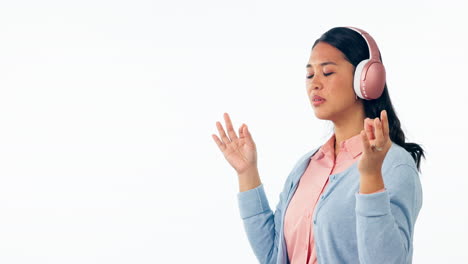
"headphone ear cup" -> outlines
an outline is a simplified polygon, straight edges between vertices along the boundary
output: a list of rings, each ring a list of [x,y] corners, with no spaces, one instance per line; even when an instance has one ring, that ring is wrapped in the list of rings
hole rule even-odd
[[[356,66],[354,76],[354,90],[356,94],[359,98],[366,99],[364,95],[363,97],[361,86],[361,80],[364,79],[364,75],[362,73],[365,66],[369,60],[370,59],[366,59],[362,61]]]
[[[380,97],[383,92],[386,80],[386,74],[385,69],[383,65],[380,61],[371,61],[369,66],[367,68],[365,75],[364,87],[366,96],[371,99],[376,99]]]

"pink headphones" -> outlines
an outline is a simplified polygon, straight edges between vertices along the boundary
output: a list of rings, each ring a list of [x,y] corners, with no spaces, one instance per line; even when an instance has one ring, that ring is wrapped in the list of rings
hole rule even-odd
[[[386,79],[386,74],[385,69],[380,59],[380,53],[377,45],[375,41],[368,33],[363,30],[353,27],[345,27],[355,31],[359,33],[366,40],[369,50],[370,58],[362,61],[356,66],[354,77],[354,90],[357,96],[363,99],[370,100],[379,98],[383,92]]]

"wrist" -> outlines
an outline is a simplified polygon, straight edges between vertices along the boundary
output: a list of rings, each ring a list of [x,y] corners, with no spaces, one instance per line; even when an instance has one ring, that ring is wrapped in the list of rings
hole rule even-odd
[[[361,174],[360,179],[360,188],[359,193],[363,194],[367,194],[374,193],[384,188],[385,188],[384,182],[381,173],[376,173],[372,174]]]
[[[261,181],[259,175],[258,169],[256,167],[241,173],[238,173],[239,187],[239,191],[242,192],[258,187],[261,183]]]

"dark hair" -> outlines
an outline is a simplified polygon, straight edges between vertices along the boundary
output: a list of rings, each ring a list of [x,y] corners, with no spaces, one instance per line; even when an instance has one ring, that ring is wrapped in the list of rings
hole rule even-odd
[[[391,102],[386,83],[385,84],[383,94],[378,98],[373,100],[363,100],[364,109],[366,117],[373,119],[380,116],[380,112],[385,109],[388,117],[390,139],[395,143],[399,145],[409,152],[415,161],[418,170],[420,171],[420,164],[421,156],[425,158],[424,151],[420,145],[415,143],[405,143],[405,135],[401,128],[401,125]],[[360,61],[370,58],[369,50],[366,41],[360,34],[353,30],[345,27],[335,27],[324,33],[320,38],[316,40],[312,47],[313,48],[320,42],[325,42],[333,46],[342,52],[346,60],[356,67]],[[380,58],[382,62],[382,57],[380,54]]]

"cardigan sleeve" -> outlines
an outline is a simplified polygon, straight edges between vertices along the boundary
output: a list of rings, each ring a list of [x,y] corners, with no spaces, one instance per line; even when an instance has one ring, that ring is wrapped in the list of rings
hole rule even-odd
[[[288,186],[288,182],[287,180],[283,190],[280,194],[279,202],[274,213],[271,210],[262,184],[255,188],[242,192],[238,192],[238,203],[241,217],[243,221],[245,231],[252,249],[260,264],[275,264],[277,261],[279,239],[281,238],[280,233],[281,217],[283,205],[287,197]]]
[[[414,228],[415,222],[422,205],[422,189],[417,170],[408,164],[400,164],[383,174],[386,191],[369,194],[365,194],[355,193],[356,205],[355,209],[356,215],[356,230],[359,259],[361,264],[376,263],[411,263],[413,247],[412,245]]]
[[[385,191],[385,188],[383,188],[378,190],[374,192],[372,192],[372,193],[376,193]],[[361,193],[359,192],[359,194],[363,194]],[[371,194],[371,193],[367,193],[370,194]]]

